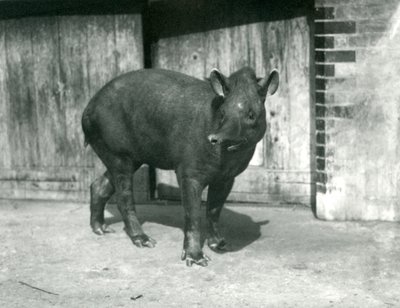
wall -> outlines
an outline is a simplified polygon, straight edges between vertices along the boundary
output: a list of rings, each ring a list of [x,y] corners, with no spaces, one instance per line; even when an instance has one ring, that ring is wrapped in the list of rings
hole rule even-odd
[[[91,149],[83,147],[83,135],[80,122],[82,112],[92,95],[111,78],[125,72],[143,67],[142,34],[141,16],[137,14],[121,15],[110,15],[31,17],[0,20],[0,198],[13,198],[73,200],[83,201],[88,200],[89,186],[92,180],[105,170]],[[138,181],[136,188],[138,200],[142,200],[148,198],[148,182],[146,169],[142,169],[136,177]]]
[[[399,115],[400,89],[398,85],[400,74],[400,6],[398,1],[388,0],[383,1],[361,0],[350,1],[324,0],[316,0],[315,42],[316,78],[316,139],[317,167],[318,171],[317,184],[317,217],[324,219],[400,220],[399,185]]]

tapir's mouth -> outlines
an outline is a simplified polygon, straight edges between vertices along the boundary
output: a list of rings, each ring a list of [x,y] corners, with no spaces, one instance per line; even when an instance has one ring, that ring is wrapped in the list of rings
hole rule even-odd
[[[245,138],[240,141],[240,142],[232,144],[232,142],[228,142],[228,144],[231,144],[227,146],[227,150],[229,151],[233,151],[237,150],[242,146],[246,144],[248,142],[246,138]]]
[[[237,150],[242,146],[248,143],[248,142],[247,138],[243,138],[239,140],[236,140],[224,139],[216,135],[212,134],[208,136],[208,139],[212,145],[216,145],[219,144],[221,145],[229,151],[233,151]]]

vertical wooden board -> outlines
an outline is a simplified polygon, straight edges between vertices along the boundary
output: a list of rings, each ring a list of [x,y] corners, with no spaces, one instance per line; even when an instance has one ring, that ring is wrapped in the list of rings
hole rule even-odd
[[[249,164],[253,166],[262,166],[264,161],[264,141],[263,139],[257,143],[255,151],[251,160]]]
[[[116,55],[116,49],[115,42],[116,38],[115,33],[115,24],[113,15],[101,15],[97,16],[86,16],[87,24],[87,49],[89,56],[87,60],[88,62],[88,75],[90,83],[90,95],[91,97],[102,87],[109,81],[118,74],[118,58]]]
[[[9,101],[8,90],[6,86],[7,70],[6,54],[5,33],[6,21],[0,21],[0,168],[7,169],[11,168],[11,154],[9,140],[8,136],[9,132],[8,129],[9,105]]]
[[[231,73],[231,64],[232,60],[230,55],[232,46],[231,42],[230,31],[229,29],[220,29],[207,32],[206,31],[205,46],[207,56],[206,58],[205,67],[208,73],[215,67],[219,69],[223,74],[228,75]]]
[[[88,75],[90,87],[90,98],[109,81],[113,78],[118,75],[119,68],[118,65],[118,57],[116,51],[115,21],[113,15],[104,15],[100,16],[86,16],[87,26],[87,51],[90,56],[87,58]],[[105,168],[101,161],[96,157],[94,160],[95,169],[97,174],[103,173]],[[81,106],[80,111],[83,111],[84,106]],[[80,118],[80,112],[78,118]]]
[[[87,155],[83,147],[84,142],[83,133],[81,127],[80,118],[84,108],[90,99],[89,89],[88,59],[89,55],[87,44],[88,38],[86,16],[60,16],[58,19],[59,26],[60,72],[61,81],[59,86],[61,94],[61,102],[65,109],[65,144],[62,152],[67,166],[93,166],[93,158],[89,155]]]
[[[310,128],[311,114],[310,110],[311,106],[310,101],[310,79],[309,75],[310,69],[310,40],[307,21],[306,17],[301,17],[287,21],[289,42],[288,55],[286,66],[291,69],[287,70],[289,96],[290,104],[290,128],[289,135],[290,145],[289,168],[300,170],[310,170]]]
[[[166,39],[161,39],[158,43],[154,54],[153,61],[154,67],[177,71],[202,79],[205,77],[204,64],[207,54],[204,49],[203,33],[197,33],[190,35],[183,35],[178,37],[174,37]],[[162,170],[158,169],[156,172],[156,176],[159,193],[161,197],[169,195],[173,198],[176,198],[178,185],[176,181],[176,177],[174,171]]]
[[[237,70],[245,66],[250,66],[250,58],[251,50],[253,49],[253,45],[249,43],[248,38],[248,28],[247,24],[242,26],[236,26],[229,29],[230,35],[229,34],[230,39],[229,42],[230,44],[229,57],[231,60],[230,66],[229,73],[232,73]]]
[[[189,35],[185,35],[163,39],[158,42],[155,52],[155,55],[153,59],[154,67],[168,69],[176,71],[202,79],[206,76],[204,69],[204,61],[208,54],[204,51],[203,42],[204,33],[196,33]]]
[[[257,77],[261,78],[266,76],[266,72],[267,68],[263,60],[262,49],[262,39],[261,35],[263,26],[262,23],[258,23],[254,24],[246,25],[247,35],[246,41],[249,45],[248,54],[248,65],[254,69]],[[255,166],[260,166],[264,165],[265,157],[265,138],[263,138],[257,145],[255,152],[251,161],[250,160],[250,165]],[[271,69],[272,68],[268,68],[268,74]]]
[[[39,153],[37,107],[35,99],[34,76],[31,34],[32,22],[32,18],[15,20],[8,20],[6,30],[5,38],[6,42],[7,68],[8,75],[6,85],[9,91],[10,115],[8,121],[9,138],[12,154],[12,167],[28,166],[33,167],[37,166],[40,160]]]
[[[115,53],[117,64],[118,74],[126,73],[126,72],[143,68],[144,61],[143,48],[142,25],[142,20],[141,15],[136,14],[134,15],[114,15],[115,21]]]
[[[293,19],[271,23],[265,28],[265,37],[263,45],[266,66],[272,68],[277,67],[280,72],[280,87],[277,93],[267,99],[267,117],[268,127],[266,137],[266,167],[272,169],[283,169],[288,170],[292,169],[309,170],[310,166],[310,95],[309,72],[310,45],[308,27],[306,17],[301,17]]]
[[[247,36],[248,34],[247,40],[251,47],[248,52],[249,63],[247,64],[254,69],[257,77],[263,77],[273,69],[274,67],[267,66],[264,60],[263,50],[262,45],[263,39],[262,39],[264,23],[256,23],[247,25]]]
[[[38,112],[38,128],[40,155],[40,166],[44,167],[61,166],[65,166],[65,157],[64,150],[67,140],[65,118],[65,105],[61,103],[62,87],[60,81],[59,62],[58,25],[56,17],[36,18],[32,20],[32,44],[33,60],[34,82],[34,97],[37,104]]]
[[[277,169],[279,170],[288,169],[289,165],[290,151],[289,129],[290,113],[290,102],[288,92],[289,92],[287,74],[290,69],[286,65],[289,53],[288,42],[290,39],[287,34],[287,21],[278,21],[276,22],[264,23],[262,38],[262,51],[264,58],[264,64],[267,68],[267,72],[274,68],[278,69],[280,73],[280,83],[278,92],[268,98],[266,102],[267,125],[267,129],[265,137],[265,167],[269,169]]]

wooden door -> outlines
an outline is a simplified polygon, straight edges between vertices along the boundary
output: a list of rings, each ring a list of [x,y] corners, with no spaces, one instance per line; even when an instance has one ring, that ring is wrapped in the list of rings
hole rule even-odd
[[[280,73],[280,87],[277,93],[266,100],[268,130],[264,138],[259,144],[248,169],[236,178],[235,184],[228,199],[241,202],[284,203],[293,202],[310,204],[312,182],[310,150],[311,105],[310,88],[310,32],[306,15],[276,21],[258,22],[193,33],[167,35],[159,38],[153,48],[153,66],[182,72],[202,79],[208,76],[212,68],[216,67],[227,76],[243,66],[252,66],[258,76],[263,77],[276,67]],[[174,172],[160,170],[156,170],[157,195],[161,198],[174,199],[180,196]]]
[[[137,14],[126,15],[103,15],[36,17],[0,20],[0,198],[56,199],[61,200],[88,200],[89,186],[95,177],[104,172],[105,168],[90,148],[85,149],[81,124],[81,115],[90,98],[108,81],[119,74],[143,67],[142,36],[141,16]],[[139,180],[136,186],[138,200],[148,199],[148,189],[147,172],[144,170],[136,176]]]

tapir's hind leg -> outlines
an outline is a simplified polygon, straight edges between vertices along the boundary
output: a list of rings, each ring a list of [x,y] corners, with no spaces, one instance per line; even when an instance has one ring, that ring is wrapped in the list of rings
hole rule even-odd
[[[154,247],[156,242],[145,234],[137,217],[133,193],[133,174],[143,163],[136,162],[126,155],[118,155],[111,152],[99,137],[95,142],[90,144],[107,168],[110,179],[115,191],[117,204],[124,223],[126,232],[136,246],[141,247]]]
[[[107,202],[115,192],[114,186],[112,184],[110,180],[110,176],[108,171],[101,176],[96,179],[90,186],[90,224],[92,229],[95,234],[101,235],[108,232],[112,232],[114,231],[104,224],[104,210]]]

